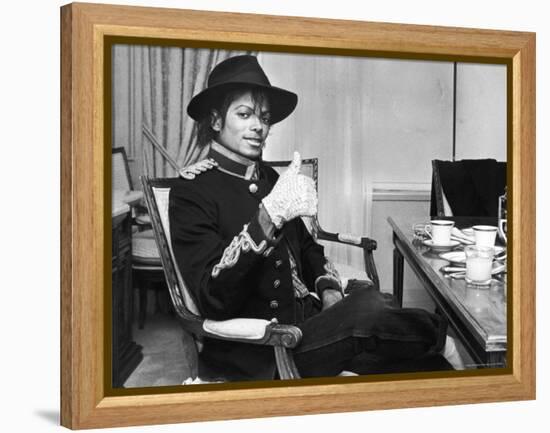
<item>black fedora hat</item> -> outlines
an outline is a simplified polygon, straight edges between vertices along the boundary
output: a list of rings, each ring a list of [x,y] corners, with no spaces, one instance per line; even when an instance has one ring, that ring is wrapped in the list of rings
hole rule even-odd
[[[270,123],[275,124],[290,115],[296,106],[298,97],[295,93],[273,86],[259,64],[256,57],[251,55],[241,55],[229,58],[216,65],[210,74],[208,79],[207,88],[192,98],[187,108],[189,116],[198,121],[203,119],[226,92],[244,85],[260,88],[265,91],[268,96],[270,104],[271,119]]]

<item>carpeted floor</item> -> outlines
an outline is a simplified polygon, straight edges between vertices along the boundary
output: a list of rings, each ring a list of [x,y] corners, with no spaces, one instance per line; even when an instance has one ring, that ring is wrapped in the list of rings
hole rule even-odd
[[[190,361],[195,355],[193,348],[193,343],[189,335],[185,335],[179,324],[173,315],[162,313],[158,313],[148,317],[143,330],[139,330],[136,325],[133,331],[134,340],[143,347],[143,360],[129,377],[124,385],[125,388],[176,385],[181,385],[184,379],[190,376]]]

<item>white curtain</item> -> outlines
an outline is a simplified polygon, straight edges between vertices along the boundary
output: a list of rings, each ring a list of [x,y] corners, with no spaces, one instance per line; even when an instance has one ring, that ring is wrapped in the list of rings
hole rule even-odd
[[[272,84],[296,92],[299,98],[296,110],[289,118],[274,126],[271,130],[264,156],[266,160],[290,160],[294,150],[300,151],[302,158],[315,157],[319,158],[319,222],[324,230],[363,236],[370,236],[372,212],[372,179],[367,144],[368,137],[367,124],[369,89],[363,77],[366,70],[363,59],[347,57],[260,53],[258,58]],[[325,252],[334,262],[346,264],[358,268],[364,268],[362,249],[330,243],[325,244]]]

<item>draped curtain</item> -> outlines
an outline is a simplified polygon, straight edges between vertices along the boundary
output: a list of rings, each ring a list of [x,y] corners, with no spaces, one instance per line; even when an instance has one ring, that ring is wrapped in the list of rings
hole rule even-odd
[[[125,148],[133,165],[132,169],[134,180],[142,173],[157,177],[175,176],[177,172],[154,147],[149,137],[142,132],[144,127],[149,130],[154,138],[166,151],[180,168],[201,159],[207,150],[196,147],[196,123],[187,115],[186,108],[191,98],[206,87],[208,75],[216,64],[229,57],[251,52],[170,47],[117,45],[113,51],[113,147],[121,146]]]

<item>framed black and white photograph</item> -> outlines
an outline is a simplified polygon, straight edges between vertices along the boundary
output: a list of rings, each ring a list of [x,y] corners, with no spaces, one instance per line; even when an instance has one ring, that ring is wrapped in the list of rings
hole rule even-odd
[[[61,423],[74,428],[238,418],[264,415],[243,401],[258,399],[270,414],[297,414],[534,398],[534,319],[530,314],[534,292],[534,223],[533,175],[534,137],[530,131],[534,120],[534,34],[526,33],[260,16],[246,37],[237,30],[251,16],[195,11],[75,4],[62,7],[62,74],[68,86],[62,92],[63,217],[75,224],[62,226],[62,240],[72,247],[64,251],[68,272],[63,287],[62,321],[77,320],[63,328],[63,339],[78,334],[79,345],[62,345],[63,361],[79,361],[71,381],[62,379],[62,389],[87,408],[84,412],[66,400]],[[182,411],[162,410],[177,405]]]

